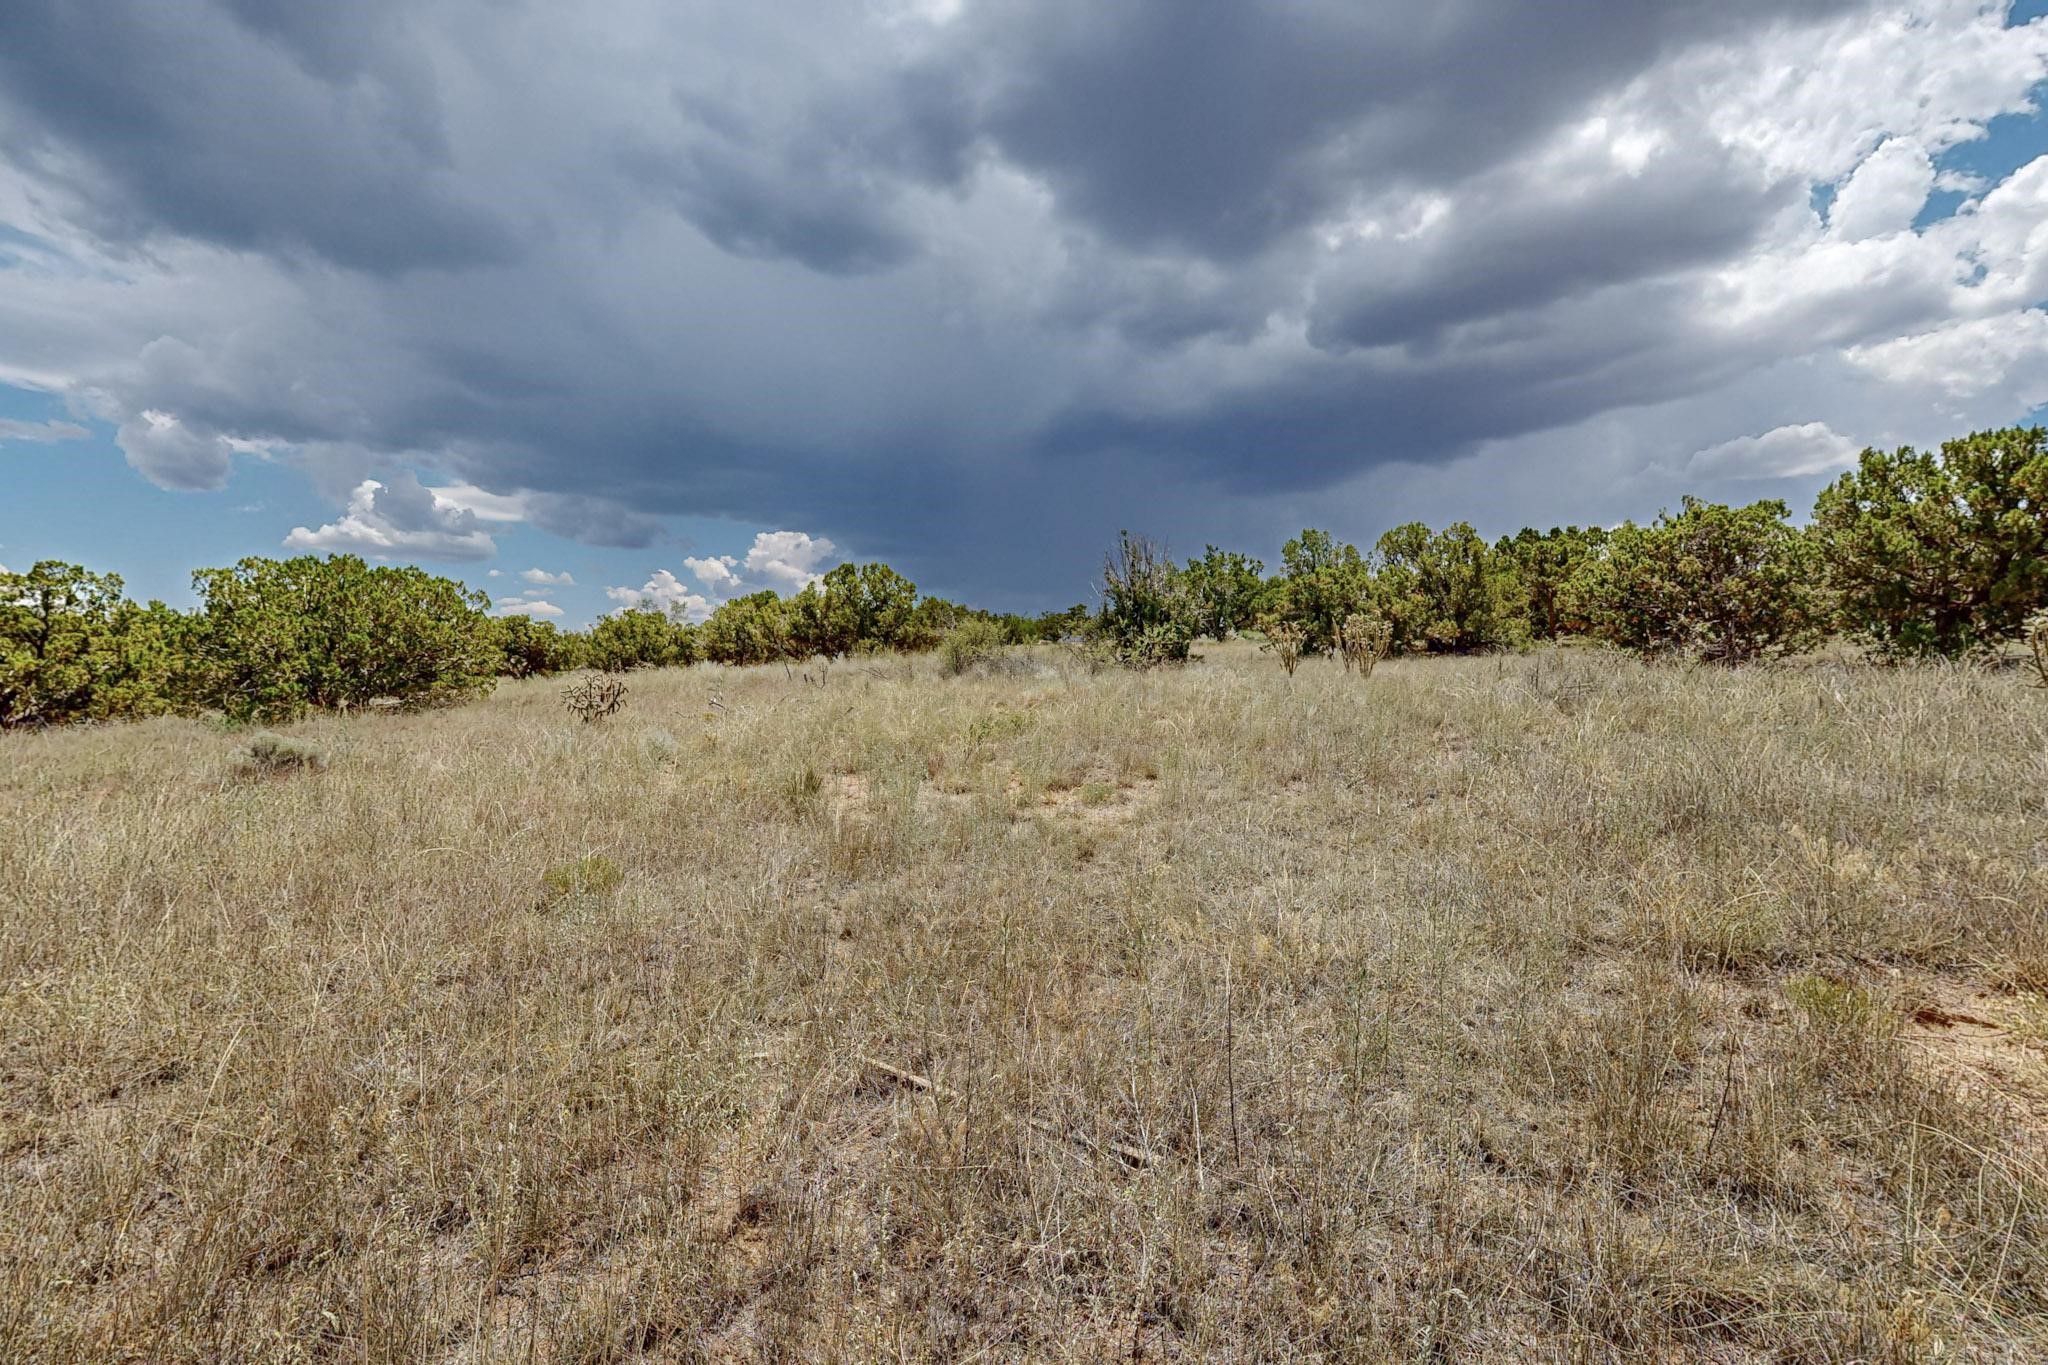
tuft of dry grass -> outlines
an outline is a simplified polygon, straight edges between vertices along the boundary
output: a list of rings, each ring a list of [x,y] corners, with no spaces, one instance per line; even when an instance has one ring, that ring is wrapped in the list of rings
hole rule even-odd
[[[317,771],[326,767],[327,755],[320,747],[304,740],[284,737],[268,731],[260,731],[252,736],[242,752],[240,766],[245,773],[253,777],[276,777],[304,771]]]
[[[2013,674],[1831,663],[1737,672],[1644,666],[1592,651],[1383,663],[1363,690],[1326,658],[1288,678],[1237,644],[1183,670],[1101,672],[1051,650],[1018,667],[943,677],[934,661],[845,665],[816,687],[773,668],[636,674],[632,710],[586,727],[537,679],[457,711],[306,721],[288,733],[331,759],[279,783],[240,779],[237,738],[179,719],[0,739],[0,1356],[16,1361],[838,1359],[2028,1360],[2048,1353],[2048,1092],[2039,992],[2048,984],[2048,707]]]

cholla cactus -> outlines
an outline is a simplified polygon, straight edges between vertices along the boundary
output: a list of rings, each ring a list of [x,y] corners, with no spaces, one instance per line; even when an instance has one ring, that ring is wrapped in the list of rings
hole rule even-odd
[[[1378,661],[1388,654],[1392,638],[1392,627],[1390,622],[1376,614],[1352,613],[1344,621],[1339,632],[1339,642],[1346,669],[1357,668],[1361,678],[1369,678]]]
[[[1306,636],[1302,628],[1293,624],[1278,622],[1271,622],[1264,625],[1266,643],[1263,648],[1273,651],[1290,677],[1294,675],[1302,656]]]
[[[603,675],[590,677],[563,690],[565,708],[586,724],[610,717],[623,707],[627,689],[623,680],[615,676]]]
[[[2041,610],[2033,613],[2025,622],[2025,638],[2030,648],[2033,663],[2039,676],[2038,685],[2048,689],[2048,610]]]

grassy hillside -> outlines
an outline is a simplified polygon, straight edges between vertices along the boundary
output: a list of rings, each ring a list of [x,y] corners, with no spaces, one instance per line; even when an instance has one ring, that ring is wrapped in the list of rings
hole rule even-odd
[[[293,726],[328,761],[264,774],[242,763],[250,737],[183,721],[0,738],[0,1356],[10,1360],[837,1358],[2026,1359],[2048,1347],[2048,704],[2016,675],[1827,663],[1741,672],[1648,668],[1592,651],[1384,664],[1368,683],[1314,660],[1291,681],[1247,645],[1178,672],[1094,674],[1055,655],[950,680],[929,660],[838,665],[824,678],[706,668],[636,675],[620,717],[579,726],[538,681],[455,711]]]

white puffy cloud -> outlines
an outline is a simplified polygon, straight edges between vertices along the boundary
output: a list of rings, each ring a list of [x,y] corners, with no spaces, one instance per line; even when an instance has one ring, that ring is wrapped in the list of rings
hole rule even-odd
[[[501,616],[522,615],[531,617],[558,618],[565,614],[562,608],[544,600],[516,600],[508,599],[498,604],[497,614]]]
[[[620,586],[606,587],[606,596],[624,609],[650,603],[661,610],[681,615],[687,620],[700,621],[709,616],[713,608],[712,603],[702,595],[694,592],[670,571],[656,570],[640,588]]]
[[[1909,229],[1936,184],[1936,170],[1925,148],[1912,139],[1895,137],[1886,140],[1859,165],[1838,190],[1827,217],[1830,235],[1851,241]]]
[[[1689,475],[1711,480],[1747,478],[1767,479],[1804,476],[1840,470],[1854,463],[1860,448],[1857,443],[1833,431],[1826,423],[1817,421],[1796,425],[1784,425],[1758,435],[1734,438],[1695,452],[1685,464]]]
[[[758,533],[744,560],[746,572],[767,581],[768,585],[784,591],[797,590],[821,577],[820,567],[833,557],[836,548],[831,540],[797,531],[779,530]]]
[[[734,571],[739,561],[731,555],[711,557],[685,557],[683,564],[703,585],[715,592],[729,591],[740,584],[741,580]]]
[[[399,473],[384,481],[366,478],[352,492],[345,515],[316,529],[296,527],[284,538],[285,547],[296,551],[347,552],[384,558],[405,557],[465,561],[483,560],[497,553],[494,540],[478,526],[474,512],[439,499],[410,473]]]
[[[703,590],[694,589],[668,569],[657,569],[641,587],[607,586],[605,595],[623,608],[649,602],[693,622],[705,620],[725,598],[766,587],[787,594],[821,578],[820,568],[833,559],[836,548],[831,540],[796,531],[780,530],[758,533],[745,556],[721,555],[684,557],[683,564]]]
[[[2010,387],[2013,404],[2025,410],[2048,402],[2048,312],[2036,307],[1964,321],[1875,344],[1848,348],[1846,358],[1885,383],[1959,400]]]
[[[521,572],[518,576],[527,583],[550,586],[573,586],[575,581],[569,572],[550,573],[535,566]]]

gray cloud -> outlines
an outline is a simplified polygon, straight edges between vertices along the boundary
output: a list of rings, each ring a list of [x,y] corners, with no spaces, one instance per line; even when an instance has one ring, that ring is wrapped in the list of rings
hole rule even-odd
[[[541,529],[592,545],[640,549],[653,544],[661,537],[660,521],[647,515],[629,511],[615,499],[545,492],[529,497],[527,519]]]
[[[1460,324],[1501,316],[1736,255],[1753,243],[1784,208],[1804,201],[1808,188],[1789,179],[1759,184],[1722,152],[1703,148],[1688,156],[1666,155],[1635,175],[1565,166],[1517,167],[1489,173],[1463,187],[1466,202],[1481,208],[1457,212],[1420,242],[1362,241],[1347,250],[1340,268],[1319,292],[1310,316],[1311,337],[1323,347],[1429,343]]]
[[[1119,524],[1227,541],[1311,512],[1380,525],[1439,495],[1434,473],[1487,464],[1465,491],[1472,517],[1524,514],[1501,472],[1519,457],[1568,469],[1556,432],[1585,432],[1637,453],[1600,464],[1602,487],[1665,500],[1691,453],[1814,423],[1860,441],[1855,403],[1984,411],[2034,357],[2048,255],[2029,227],[2048,211],[2048,174],[2011,176],[1946,223],[1906,231],[1938,156],[2048,75],[2048,22],[2012,31],[1966,0],[1746,0],[1715,6],[1467,0],[1434,8],[1317,0],[1281,4],[966,0],[954,14],[908,0],[781,6],[626,0],[595,17],[525,0],[380,0],[343,10],[265,0],[109,0],[88,19],[59,0],[17,0],[0,11],[0,224],[30,240],[0,292],[0,374],[61,390],[114,426],[131,463],[166,487],[218,488],[251,444],[302,467],[343,512],[308,535],[472,555],[490,538],[426,495],[413,471],[502,500],[539,528],[597,545],[652,546],[677,513],[807,528],[957,592],[1042,580],[1053,556],[1091,569],[1090,547]],[[1857,175],[1835,227],[1807,207],[1810,188]],[[1757,457],[1692,465],[1699,476],[1805,466]]]
[[[7,111],[5,143],[16,157],[39,157],[90,208],[90,226],[107,237],[140,242],[166,230],[238,247],[309,252],[349,266],[378,269],[457,264],[501,256],[515,245],[502,226],[464,192],[446,146],[433,72],[402,40],[403,6],[391,0],[349,6],[328,16],[273,0],[118,0],[87,7],[56,0],[22,0],[0,8],[0,107]]]
[[[90,435],[88,429],[72,422],[55,421],[31,422],[0,418],[0,444],[15,442],[46,444],[83,439]]]
[[[1084,0],[1001,0],[969,7],[964,38],[991,88],[989,125],[1005,150],[1058,185],[1069,208],[1127,244],[1181,246],[1214,256],[1240,256],[1389,181],[1431,186],[1466,177],[1516,155],[1601,90],[1626,81],[1671,47],[1772,21],[1790,22],[1843,12],[1850,0],[1746,0],[1716,5],[1651,5],[1575,0],[1529,5],[1467,1],[1429,8],[1319,0],[1282,5],[1214,4],[1193,8],[1173,0],[1105,6]]]
[[[820,95],[791,111],[702,90],[676,91],[680,146],[651,145],[629,155],[626,166],[671,194],[678,210],[715,244],[735,255],[768,259],[790,258],[827,275],[857,274],[896,266],[918,253],[920,241],[898,202],[906,185],[957,185],[969,169],[967,153],[973,133],[965,90],[945,73],[903,71],[890,78]]]
[[[496,554],[496,545],[473,512],[438,498],[409,472],[399,472],[384,482],[366,479],[353,491],[345,514],[335,522],[316,528],[296,527],[283,539],[284,548],[295,551],[350,552],[381,558],[421,558],[450,561],[478,561]]]
[[[132,464],[161,486],[175,489],[217,491],[227,485],[232,466],[232,450],[218,433],[164,411],[149,408],[120,423],[116,437]]]

